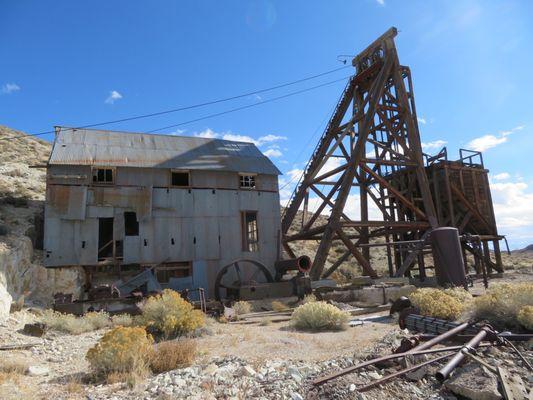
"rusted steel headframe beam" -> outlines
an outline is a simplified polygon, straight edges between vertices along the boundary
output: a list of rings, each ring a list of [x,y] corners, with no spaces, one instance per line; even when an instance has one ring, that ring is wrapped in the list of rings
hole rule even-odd
[[[293,258],[294,254],[288,243],[297,240],[320,240],[310,273],[312,280],[320,279],[333,241],[340,239],[346,248],[346,252],[354,257],[368,276],[377,277],[370,263],[368,244],[373,233],[370,228],[375,227],[386,242],[420,239],[428,228],[436,227],[438,223],[425,170],[417,122],[413,91],[409,68],[400,65],[394,42],[398,30],[391,28],[353,59],[356,75],[350,79],[324,132],[282,217],[282,241],[285,249]],[[359,190],[360,221],[353,221],[344,211],[353,190]],[[383,225],[372,225],[368,218],[368,202],[370,198],[383,214]],[[302,226],[297,233],[287,234],[302,203],[304,208]],[[309,197],[311,193],[319,202],[315,214],[307,221]],[[407,184],[398,179],[398,171],[410,169],[414,177]],[[315,227],[319,214],[329,210],[330,214],[326,225]],[[384,228],[395,223],[407,227],[405,232],[394,233]],[[341,160],[341,165],[324,171],[326,163],[330,159]],[[394,249],[397,270],[402,264],[402,249]],[[374,148],[374,154],[368,156],[368,148]],[[357,232],[357,241],[353,241],[354,228]],[[341,263],[350,256],[344,255]]]

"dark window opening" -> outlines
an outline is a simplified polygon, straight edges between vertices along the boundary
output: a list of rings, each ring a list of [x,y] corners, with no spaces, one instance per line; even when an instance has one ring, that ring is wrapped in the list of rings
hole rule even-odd
[[[99,218],[98,250],[98,259],[100,260],[113,257],[113,218]]]
[[[171,174],[171,184],[172,186],[183,187],[188,187],[189,185],[189,173],[187,172],[182,172],[172,171]]]
[[[156,268],[156,275],[158,282],[164,284],[169,283],[172,278],[183,278],[187,277],[192,276],[192,267],[190,262],[182,262],[178,263],[167,263],[162,266]]]
[[[240,177],[240,187],[243,188],[255,188],[256,186],[256,176],[254,175],[247,175],[241,174]]]
[[[258,233],[257,218],[257,211],[247,211],[243,213],[243,250],[250,252],[257,252],[259,249]]]
[[[126,236],[138,236],[139,234],[139,223],[137,220],[136,213],[134,212],[124,212],[125,235]]]
[[[112,184],[114,181],[114,172],[112,168],[98,168],[93,170],[93,182],[96,183]]]

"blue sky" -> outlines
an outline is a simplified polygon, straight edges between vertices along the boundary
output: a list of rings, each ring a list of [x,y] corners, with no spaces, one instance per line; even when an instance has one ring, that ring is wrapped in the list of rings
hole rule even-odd
[[[0,124],[32,133],[49,130],[55,125],[82,125],[193,104],[279,84],[340,67],[337,55],[357,53],[392,25],[401,30],[396,40],[401,62],[411,67],[422,139],[430,153],[445,141],[453,158],[464,145],[485,150],[484,159],[490,174],[500,232],[508,235],[514,248],[533,242],[533,169],[528,166],[533,139],[529,133],[533,124],[530,102],[533,85],[530,75],[533,65],[533,3],[528,1],[399,1],[388,0],[331,1],[93,1],[89,2],[0,0]],[[286,175],[280,179],[285,183],[304,165],[345,83],[340,82],[297,96],[180,127],[181,135],[207,134],[255,140]],[[292,87],[235,101],[160,117],[107,126],[116,130],[146,131],[249,104],[347,76],[351,69],[347,69]]]

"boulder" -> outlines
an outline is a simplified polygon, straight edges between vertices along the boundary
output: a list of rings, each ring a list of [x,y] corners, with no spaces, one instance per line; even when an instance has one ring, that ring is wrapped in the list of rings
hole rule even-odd
[[[42,337],[46,331],[46,325],[42,323],[28,323],[30,324],[25,324],[23,331],[24,334],[37,337]]]
[[[6,321],[9,316],[11,306],[12,298],[11,296],[4,285],[0,279],[0,323],[2,323]]]
[[[454,375],[449,380],[445,382],[445,387],[452,392],[456,394],[472,400],[500,400],[502,397],[498,390],[498,381],[495,375],[485,371],[477,365],[472,363],[470,363],[461,368],[456,370]]]

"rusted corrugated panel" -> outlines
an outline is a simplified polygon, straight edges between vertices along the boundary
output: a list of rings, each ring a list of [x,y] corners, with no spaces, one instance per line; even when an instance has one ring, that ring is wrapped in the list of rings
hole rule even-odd
[[[50,211],[55,215],[59,215],[62,219],[73,220],[84,220],[87,200],[87,186],[60,186],[52,185],[48,187],[48,199],[47,204],[51,209]]]
[[[95,187],[91,189],[91,205],[100,206],[110,206],[136,210],[138,220],[140,221],[151,216],[152,206],[152,187]]]
[[[281,173],[268,158],[262,154],[254,144],[250,143],[192,137],[119,132],[95,130],[61,128],[56,137],[49,163],[51,165],[84,165],[107,166],[120,166],[198,170],[211,170],[260,173],[277,175]]]

